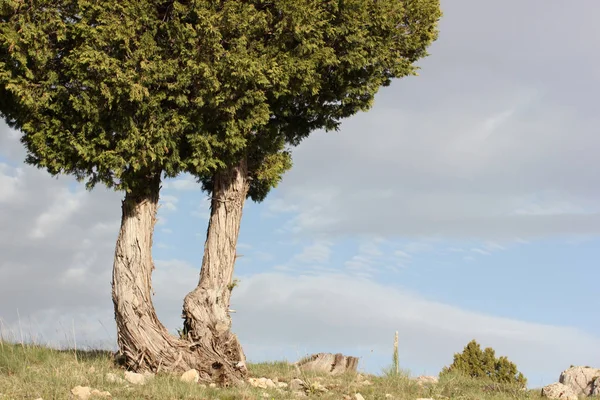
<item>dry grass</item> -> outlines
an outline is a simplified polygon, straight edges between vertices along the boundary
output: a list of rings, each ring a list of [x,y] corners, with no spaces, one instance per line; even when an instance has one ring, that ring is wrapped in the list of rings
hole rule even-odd
[[[158,400],[183,399],[299,399],[289,390],[259,389],[247,385],[242,388],[221,389],[213,388],[203,388],[199,385],[182,383],[177,376],[159,375],[142,387],[121,383],[111,383],[106,380],[106,374],[111,372],[123,377],[123,371],[114,366],[111,353],[103,351],[61,351],[35,345],[25,345],[0,342],[0,399],[45,399],[69,399],[70,389],[78,385],[109,391],[114,399],[154,399]],[[478,399],[539,399],[538,392],[525,391],[509,386],[497,385],[456,376],[445,378],[435,386],[421,387],[408,377],[407,373],[385,373],[381,376],[370,376],[352,375],[333,377],[299,372],[287,362],[249,364],[251,375],[255,377],[265,377],[285,382],[297,377],[308,383],[308,398],[334,399],[339,400],[358,392],[367,400],[376,399],[386,399],[386,393],[397,399],[412,399],[420,398],[473,400]],[[318,387],[325,387],[329,391],[322,393]],[[363,384],[364,380],[370,381],[371,385]]]

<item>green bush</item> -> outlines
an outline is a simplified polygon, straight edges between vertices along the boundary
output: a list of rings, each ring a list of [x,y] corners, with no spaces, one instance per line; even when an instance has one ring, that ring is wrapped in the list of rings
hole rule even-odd
[[[448,367],[444,367],[440,375],[451,373],[460,373],[475,378],[489,379],[493,382],[515,384],[525,388],[527,381],[523,374],[517,370],[516,365],[503,356],[496,358],[494,349],[488,347],[482,351],[480,346],[474,339],[465,346],[463,353],[456,353],[452,364]]]

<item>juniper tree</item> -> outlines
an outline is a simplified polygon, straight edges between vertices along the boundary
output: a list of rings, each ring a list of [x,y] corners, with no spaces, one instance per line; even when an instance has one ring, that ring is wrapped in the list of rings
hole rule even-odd
[[[496,358],[494,350],[490,347],[486,348],[482,351],[481,346],[474,339],[465,346],[462,353],[455,353],[452,364],[442,370],[442,375],[454,372],[467,375],[473,378],[484,379],[488,379],[494,382],[512,384],[516,384],[524,387],[527,381],[523,374],[517,370],[517,366],[504,356]]]
[[[290,149],[316,129],[336,129],[342,119],[369,108],[378,89],[396,78],[416,74],[415,62],[426,55],[426,49],[436,37],[440,0],[184,0],[180,1],[84,0],[0,0],[0,113],[11,127],[21,130],[28,162],[53,174],[71,174],[91,188],[100,183],[124,193],[121,224],[113,264],[113,295],[119,347],[129,369],[179,371],[195,367],[204,379],[226,384],[238,382],[246,373],[243,350],[230,330],[228,310],[237,239],[245,198],[261,201],[291,165]],[[199,286],[184,299],[185,339],[172,337],[158,320],[151,299],[152,238],[162,178],[176,176],[183,171],[195,175],[212,197],[211,213]]]

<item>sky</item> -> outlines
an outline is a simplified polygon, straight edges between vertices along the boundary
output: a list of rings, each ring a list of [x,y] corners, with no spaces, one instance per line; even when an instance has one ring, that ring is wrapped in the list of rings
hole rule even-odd
[[[345,120],[338,132],[315,132],[293,151],[294,167],[262,204],[246,203],[242,224],[235,275],[241,282],[232,292],[233,326],[250,361],[294,360],[313,352],[339,352],[360,357],[359,369],[376,374],[391,364],[394,332],[400,332],[400,364],[414,375],[438,373],[472,338],[516,363],[534,388],[556,381],[561,371],[573,364],[600,366],[600,299],[596,291],[600,276],[600,187],[598,180],[600,142],[597,94],[600,90],[600,3],[596,0],[508,0],[501,2],[474,0],[443,0],[439,39],[429,48],[430,56],[420,62],[420,76],[398,80],[378,93],[372,110]],[[26,165],[18,133],[0,124],[0,327],[4,337],[60,346],[114,347],[116,337],[110,285],[113,253],[119,225],[121,194],[99,187],[89,192],[69,177],[54,178],[45,172]],[[196,286],[209,213],[207,196],[189,175],[164,182],[154,245],[154,302],[160,318],[171,332],[181,327],[182,298]]]

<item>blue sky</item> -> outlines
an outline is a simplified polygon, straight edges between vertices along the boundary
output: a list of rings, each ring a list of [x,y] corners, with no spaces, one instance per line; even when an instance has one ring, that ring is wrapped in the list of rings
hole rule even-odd
[[[232,297],[233,324],[250,360],[296,359],[312,351],[339,351],[361,357],[360,367],[375,373],[390,364],[394,331],[400,331],[400,363],[414,373],[436,374],[472,338],[515,361],[534,387],[553,382],[571,364],[594,365],[600,357],[600,301],[595,290],[600,279],[600,188],[597,177],[600,166],[600,119],[595,106],[599,89],[600,2],[579,0],[576,7],[566,7],[561,0],[486,2],[475,0],[444,0],[440,37],[421,64],[420,77],[403,79],[380,91],[372,110],[344,121],[339,132],[316,132],[293,151],[294,167],[262,204],[246,203],[242,224],[235,275],[242,280]],[[114,346],[115,331],[110,294],[112,256],[119,223],[121,194],[98,187],[90,194],[68,177],[52,179],[45,172],[23,165],[24,152],[15,132],[0,124],[0,329],[16,337],[23,330],[30,338],[56,345],[72,342],[71,325],[75,325],[78,344]],[[173,332],[179,327],[182,299],[197,283],[208,214],[206,196],[189,176],[165,182],[155,237],[154,303],[163,322]]]

